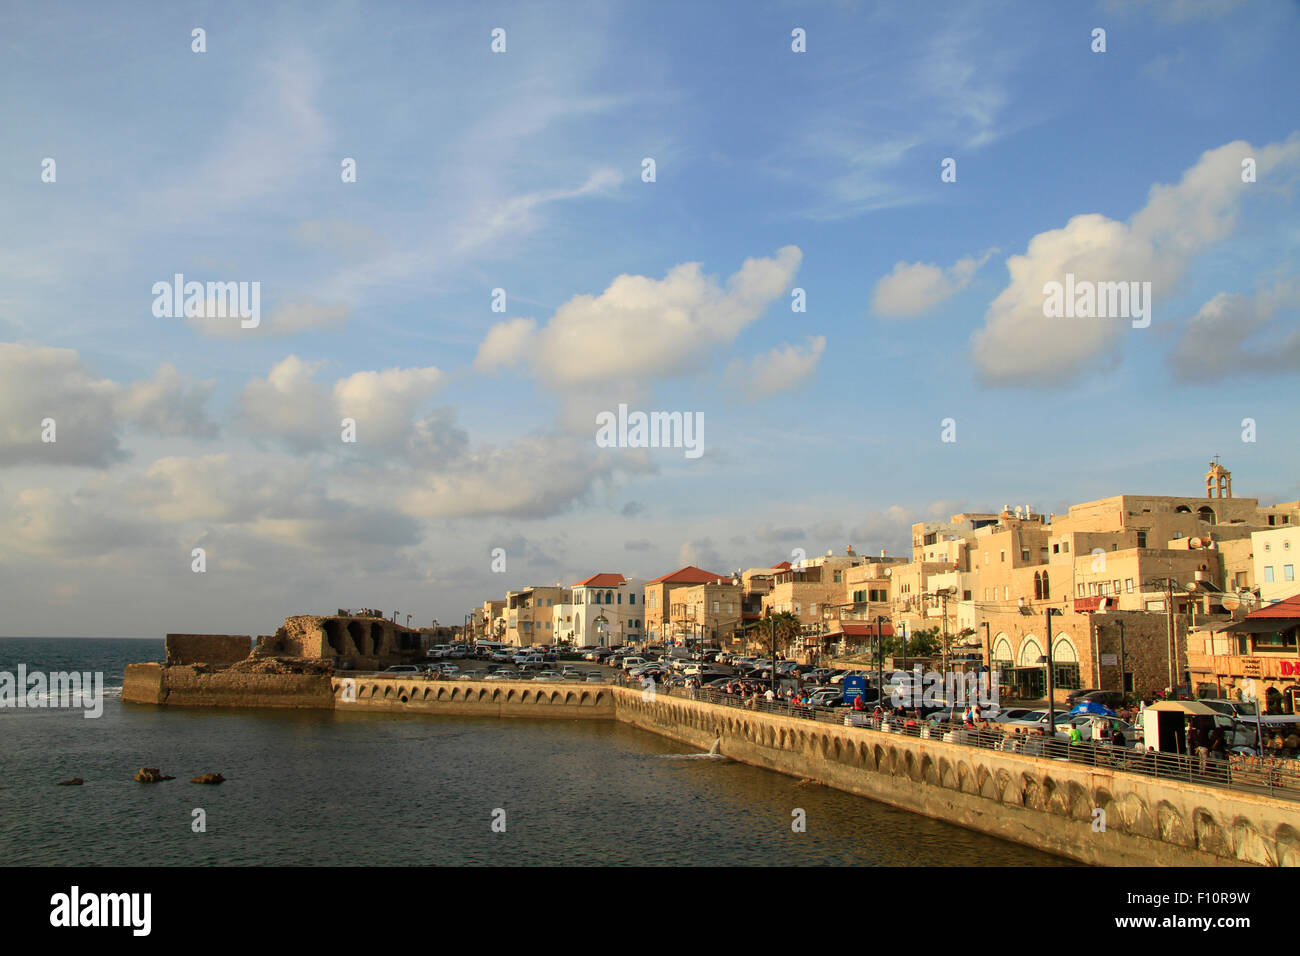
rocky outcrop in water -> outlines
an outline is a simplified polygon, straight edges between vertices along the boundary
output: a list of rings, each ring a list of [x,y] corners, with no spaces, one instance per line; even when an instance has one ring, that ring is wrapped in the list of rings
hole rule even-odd
[[[172,776],[162,775],[159,768],[140,768],[134,777],[135,781],[143,783],[155,783],[167,780],[176,779]]]
[[[219,784],[225,781],[224,775],[217,773],[207,773],[191,779],[191,783],[198,784]]]
[[[78,786],[84,784],[84,778],[73,778],[57,783],[58,786]]]

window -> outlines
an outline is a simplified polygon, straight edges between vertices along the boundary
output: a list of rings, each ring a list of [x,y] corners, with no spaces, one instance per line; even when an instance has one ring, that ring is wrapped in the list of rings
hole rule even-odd
[[[1004,586],[1004,596],[1003,600],[1009,600],[1009,586]]]
[[[1269,583],[1274,582],[1274,566],[1265,566],[1264,571],[1264,579],[1265,583]]]
[[[1063,543],[1062,547],[1063,549],[1063,553],[1070,553],[1070,545],[1068,541]]]
[[[1114,594],[1119,595],[1121,588],[1121,582],[1117,579],[1112,582],[1113,584],[1113,590]]]
[[[1077,596],[1081,598],[1085,596],[1085,586],[1082,582],[1077,585]]]
[[[1099,592],[1101,596],[1108,596],[1110,593],[1110,582],[1104,581],[1100,583],[1100,590]]]
[[[714,601],[713,604],[713,613],[718,614],[720,607],[720,602]],[[815,610],[815,604],[814,607]]]
[[[1288,564],[1283,566],[1284,576],[1284,580],[1289,582],[1294,580],[1294,564]]]
[[[1060,544],[1055,542],[1052,546],[1052,554],[1060,554]]]
[[[1134,578],[1129,578],[1125,580],[1125,588],[1126,592],[1131,593],[1134,591]]]
[[[1264,546],[1264,551],[1267,552],[1271,551],[1271,543],[1266,542]]]
[[[1000,553],[1000,559],[1003,564],[1006,560],[1006,553],[1003,549]]]
[[[988,551],[984,551],[984,560],[985,564],[990,563],[990,555]]]
[[[636,605],[636,596],[634,592],[629,595],[629,605]]]
[[[834,571],[834,583],[842,583],[842,577],[843,579],[842,571]]]
[[[1021,559],[1024,563],[1030,561],[1030,548],[1021,547]]]

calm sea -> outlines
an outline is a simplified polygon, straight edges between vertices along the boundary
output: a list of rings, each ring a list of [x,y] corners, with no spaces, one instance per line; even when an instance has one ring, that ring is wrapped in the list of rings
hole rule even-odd
[[[126,663],[162,658],[162,640],[0,638],[0,671],[103,671],[106,698],[100,719],[85,719],[80,710],[0,709],[0,865],[309,865],[428,864],[585,865],[1070,865],[1066,861],[917,815],[750,766],[700,755],[681,744],[613,722],[504,720],[297,712],[165,709],[121,703],[120,688]],[[131,779],[140,766],[158,767],[177,780],[141,785]],[[208,771],[224,773],[228,782],[219,786],[194,786],[188,779]],[[806,815],[806,833],[791,832],[794,810]],[[84,777],[84,786],[58,787],[58,780]],[[505,833],[491,828],[504,810]]]

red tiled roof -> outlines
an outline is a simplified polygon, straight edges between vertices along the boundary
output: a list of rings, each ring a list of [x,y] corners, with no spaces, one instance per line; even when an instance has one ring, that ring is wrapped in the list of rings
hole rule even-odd
[[[778,564],[772,566],[772,570],[787,570],[791,569],[792,565],[789,561],[783,561]]]
[[[668,583],[683,583],[694,584],[713,583],[726,579],[730,576],[714,574],[694,566],[687,566],[669,574],[653,580],[647,584]]]
[[[1267,605],[1247,615],[1246,620],[1271,619],[1300,619],[1300,594],[1299,594],[1274,603]]]
[[[573,587],[587,586],[598,587],[616,587],[626,582],[625,578],[622,574],[614,573],[598,573],[582,581],[576,583]]]

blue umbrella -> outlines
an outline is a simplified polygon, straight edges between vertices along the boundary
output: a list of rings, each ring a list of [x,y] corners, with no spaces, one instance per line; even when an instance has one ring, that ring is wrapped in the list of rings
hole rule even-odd
[[[1087,701],[1077,705],[1074,709],[1069,712],[1071,716],[1079,716],[1079,715],[1112,717],[1117,716],[1115,712],[1109,708],[1099,703],[1091,701]]]

